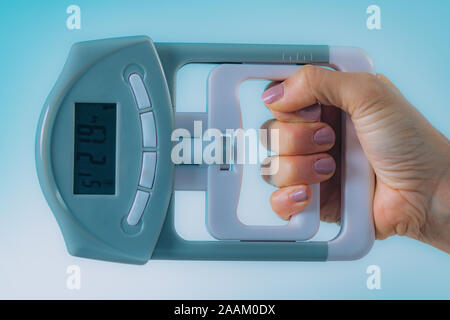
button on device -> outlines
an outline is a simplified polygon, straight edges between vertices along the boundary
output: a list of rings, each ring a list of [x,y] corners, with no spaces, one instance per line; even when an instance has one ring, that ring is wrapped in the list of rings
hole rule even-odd
[[[156,147],[157,145],[156,129],[154,116],[152,111],[148,112],[147,112],[140,115],[141,119],[142,130],[143,138],[143,146],[146,147]]]
[[[143,160],[140,179],[139,184],[140,186],[148,188],[152,188],[156,169],[156,163],[157,159],[156,152],[144,152],[143,155]]]
[[[135,197],[133,204],[128,214],[127,219],[127,223],[130,225],[135,225],[139,222],[147,204],[150,196],[150,193],[144,191],[138,190]]]
[[[139,109],[150,108],[151,106],[150,98],[149,97],[143,81],[139,74],[135,73],[131,73],[128,79],[132,89],[137,105]]]

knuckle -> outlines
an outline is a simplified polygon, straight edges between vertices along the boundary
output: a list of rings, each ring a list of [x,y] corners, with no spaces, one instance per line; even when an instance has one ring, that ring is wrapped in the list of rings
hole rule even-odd
[[[385,92],[385,86],[383,82],[374,75],[370,73],[363,73],[362,77],[361,82],[364,86],[364,95],[367,100],[373,100],[383,96]]]
[[[304,82],[308,88],[308,89],[312,89],[314,87],[313,85],[316,78],[317,80],[318,71],[318,67],[316,67],[311,65],[307,65],[303,67],[300,70],[301,77]]]

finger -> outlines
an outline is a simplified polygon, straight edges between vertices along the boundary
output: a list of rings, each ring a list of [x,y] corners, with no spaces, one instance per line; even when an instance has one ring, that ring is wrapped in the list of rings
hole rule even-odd
[[[310,188],[306,185],[296,185],[282,188],[272,193],[270,200],[271,205],[273,210],[280,218],[284,220],[288,220],[294,215],[302,211],[307,206],[309,202],[311,197],[311,193]]]
[[[334,173],[336,168],[336,164],[333,158],[327,154],[321,153],[323,154],[318,154],[299,156],[276,156],[267,158],[268,161],[278,161],[277,170],[272,174],[262,174],[263,179],[270,184],[280,187],[303,184],[312,184],[322,182],[330,178]]]
[[[333,129],[328,124],[320,122],[310,123],[301,123],[283,122],[272,119],[273,120],[266,121],[261,128],[266,131],[261,132],[260,138],[263,145],[269,150],[281,155],[303,155],[323,152],[327,151],[333,147],[335,140],[335,134]],[[278,135],[275,135],[273,130],[277,130]]]
[[[308,65],[301,68],[292,76],[281,83],[270,88],[262,94],[263,101],[272,110],[278,112],[293,112],[315,104],[319,102],[324,105],[334,105],[353,115],[362,108],[375,105],[375,101],[385,93],[385,83],[375,76],[369,73],[356,73],[335,71],[315,66]]]
[[[336,163],[336,170],[334,175],[326,181],[320,184],[320,215],[322,221],[331,222],[336,222],[340,221],[341,215],[341,175],[342,171],[340,170],[341,166],[341,127],[342,125],[341,110],[335,107],[323,105],[322,108],[322,116],[321,120],[329,125],[334,129],[336,136],[335,144],[327,153],[335,159]]]
[[[341,206],[340,202],[341,190],[340,186],[335,182],[340,182],[340,179],[335,179],[339,174],[339,169],[330,179],[320,184],[320,215],[321,221],[330,222],[328,223],[339,222],[341,219]]]

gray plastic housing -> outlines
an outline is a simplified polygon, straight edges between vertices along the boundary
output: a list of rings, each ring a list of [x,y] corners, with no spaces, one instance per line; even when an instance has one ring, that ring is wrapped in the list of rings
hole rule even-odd
[[[172,193],[173,175],[173,165],[170,158],[171,143],[170,139],[173,123],[173,113],[168,89],[157,53],[151,40],[144,37],[130,37],[117,39],[92,41],[74,44],[61,74],[45,103],[39,122],[36,143],[36,166],[41,187],[62,231],[68,250],[72,255],[97,259],[133,263],[145,263],[151,256],[164,221]],[[87,195],[73,194],[74,130],[74,105],[78,102],[108,102],[117,104],[116,191],[115,195]],[[130,73],[136,73],[141,76],[148,90],[157,126],[158,147],[154,148],[143,148],[140,118],[140,114],[148,109],[138,110],[128,80]],[[143,150],[157,152],[158,158],[153,188],[149,190],[138,186],[140,174]],[[138,189],[151,193],[148,204],[140,222],[134,226],[127,225],[126,219]]]

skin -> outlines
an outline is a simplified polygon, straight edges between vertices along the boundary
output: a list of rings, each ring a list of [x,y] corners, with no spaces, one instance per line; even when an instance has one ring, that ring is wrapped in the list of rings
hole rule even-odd
[[[262,126],[269,129],[279,129],[280,138],[279,171],[273,175],[263,177],[268,182],[280,188],[271,195],[271,206],[280,217],[286,220],[302,211],[307,205],[312,195],[307,185],[321,182],[321,219],[330,222],[339,222],[340,216],[339,188],[340,178],[340,162],[336,162],[336,170],[329,174],[319,174],[314,171],[313,164],[316,159],[327,157],[337,159],[340,152],[339,127],[340,109],[350,114],[362,147],[375,172],[376,180],[373,208],[373,216],[377,239],[383,239],[395,235],[402,235],[424,242],[450,254],[450,141],[431,125],[405,98],[401,93],[385,76],[366,73],[344,73],[314,66],[303,66],[295,75],[278,84],[284,87],[284,94],[277,100],[266,104],[275,118]],[[314,143],[313,136],[317,129],[329,126],[337,130],[332,143],[320,146]],[[308,120],[300,116],[297,111],[318,103],[322,111],[320,120]],[[301,188],[307,190],[308,200],[296,202],[289,196]]]

